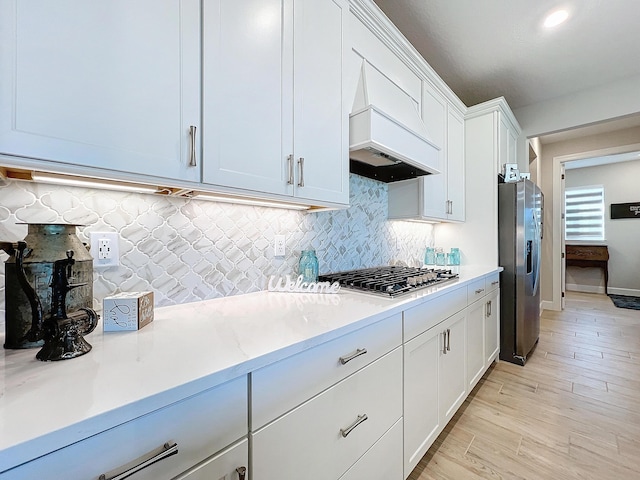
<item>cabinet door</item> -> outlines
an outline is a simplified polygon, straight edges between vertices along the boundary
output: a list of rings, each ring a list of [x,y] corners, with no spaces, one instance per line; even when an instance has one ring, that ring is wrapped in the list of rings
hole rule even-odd
[[[517,136],[502,114],[498,113],[499,120],[498,125],[498,172],[502,172],[503,165],[507,163],[516,164],[517,160],[516,154]]]
[[[465,140],[464,125],[464,119],[449,107],[448,115],[447,158],[447,197],[449,202],[448,219],[458,221],[465,221],[465,175],[464,144]]]
[[[348,114],[343,97],[343,83],[346,42],[344,28],[348,11],[345,0],[295,0],[294,5],[294,83],[293,91],[294,135],[293,151],[296,171],[295,186],[295,195],[301,198],[342,203],[349,203],[348,176]]]
[[[499,320],[500,316],[499,311],[499,307],[500,303],[499,298],[500,293],[499,290],[495,290],[492,294],[487,296],[485,307],[485,366],[487,367],[496,359],[499,352]]]
[[[403,477],[402,458],[402,450],[403,446],[402,435],[402,420],[398,420],[390,430],[386,432],[384,436],[339,479],[342,480],[362,480],[369,479],[402,480],[406,478],[408,474]]]
[[[246,470],[248,463],[248,440],[245,439],[239,443],[229,448],[200,464],[192,469],[177,477],[173,480],[248,480],[248,470]]]
[[[467,387],[469,392],[472,389],[483,374],[485,369],[485,353],[484,349],[485,335],[485,328],[484,323],[487,297],[486,297],[475,302],[466,309],[466,330],[467,346],[466,355]]]
[[[445,347],[445,338],[439,325],[407,342],[404,346],[404,472],[405,479],[415,467],[441,431],[438,404],[439,377],[438,364],[441,353]]]
[[[43,479],[76,480],[97,479],[103,473],[109,478],[136,465],[141,465],[152,456],[156,461],[147,461],[145,466],[134,474],[135,480],[152,480],[173,478],[247,435],[248,418],[247,377],[241,377],[90,437],[60,449],[5,472],[0,476],[4,480]],[[164,455],[170,442],[175,442],[177,454]]]
[[[203,153],[204,157],[203,182],[212,184],[278,194],[293,195],[293,178],[288,184],[290,172],[287,157],[291,152],[292,117],[290,99],[292,88],[291,38],[284,37],[291,28],[291,5],[283,0],[204,0],[203,5]]]
[[[446,333],[446,338],[441,340],[446,346],[446,353],[444,348],[440,350],[439,365],[439,398],[440,420],[444,426],[448,423],[464,400],[466,391],[465,365],[466,321],[465,310],[449,318],[438,327],[442,334]]]
[[[447,158],[448,154],[447,149],[448,144],[447,137],[447,103],[445,98],[430,84],[424,81],[423,88],[422,117],[428,132],[436,145],[440,147],[438,169],[443,173],[436,175],[429,175],[421,178],[423,184],[423,210],[421,214],[426,217],[447,219],[447,169],[448,163]]]
[[[338,479],[402,417],[402,350],[398,348],[271,423],[252,434],[252,480],[293,479],[317,480]]]
[[[190,167],[190,126],[200,127],[200,106],[200,9],[198,0],[156,0],[93,2],[78,0],[0,0],[0,153],[68,164],[187,180],[200,181],[200,167]]]

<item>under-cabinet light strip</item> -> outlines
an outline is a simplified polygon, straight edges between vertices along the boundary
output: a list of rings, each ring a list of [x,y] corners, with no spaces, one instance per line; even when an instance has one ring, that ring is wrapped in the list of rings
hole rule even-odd
[[[239,204],[257,206],[261,206],[275,208],[279,208],[297,210],[305,210],[309,209],[309,206],[290,204],[282,202],[263,200],[246,199],[242,198],[230,197],[208,193],[197,193],[192,196],[192,198],[218,202]]]
[[[33,172],[31,176],[33,181],[45,183],[88,188],[94,188],[115,190],[142,193],[156,193],[159,187],[139,184],[131,184],[123,182],[114,182],[86,177],[81,177],[40,172]]]

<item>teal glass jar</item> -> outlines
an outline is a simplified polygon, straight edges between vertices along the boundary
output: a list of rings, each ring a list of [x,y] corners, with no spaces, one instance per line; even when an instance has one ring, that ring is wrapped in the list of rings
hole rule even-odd
[[[313,282],[317,282],[318,278],[318,261],[316,255],[315,250],[303,250],[300,257],[299,262],[298,269],[299,275],[303,275],[303,282],[309,283]]]
[[[452,247],[450,251],[451,258],[451,262],[450,265],[460,266],[460,253],[459,248]]]
[[[433,267],[435,265],[436,261],[435,248],[431,247],[426,248],[424,264],[429,267]]]

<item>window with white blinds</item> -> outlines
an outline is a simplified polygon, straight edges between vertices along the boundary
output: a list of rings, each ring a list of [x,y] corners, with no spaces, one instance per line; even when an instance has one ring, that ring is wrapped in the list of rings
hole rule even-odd
[[[586,187],[579,187],[567,188],[565,191],[565,240],[604,240],[604,188],[601,186],[590,186]]]

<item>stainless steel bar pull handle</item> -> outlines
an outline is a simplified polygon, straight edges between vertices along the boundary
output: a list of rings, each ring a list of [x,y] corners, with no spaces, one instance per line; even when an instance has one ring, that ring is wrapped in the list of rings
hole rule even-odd
[[[443,354],[447,354],[447,333],[445,330],[443,333]]]
[[[288,169],[288,177],[287,184],[289,185],[293,185],[294,181],[294,167],[293,154],[291,154],[287,157]]]
[[[345,364],[359,356],[366,354],[367,352],[366,348],[361,348],[363,349],[356,349],[356,351],[350,354],[339,358],[340,364],[345,365]]]
[[[176,442],[169,441],[162,446],[118,468],[106,473],[100,475],[98,480],[122,480],[136,473],[153,464],[178,453],[178,446]]]
[[[486,303],[487,309],[486,307],[487,313],[487,317],[490,317],[492,313],[492,303],[493,302],[489,301]]]
[[[490,284],[493,286],[498,285],[496,284],[500,284],[499,283],[498,279],[497,281],[494,281]]]
[[[356,427],[368,419],[367,414],[362,414],[364,415],[358,415],[358,416],[355,422],[345,429],[340,429],[340,434],[341,432],[342,437],[346,438]]]
[[[300,157],[298,161],[299,167],[299,179],[298,186],[300,187],[304,187],[304,157]]]
[[[197,166],[196,149],[196,126],[191,125],[189,130],[190,136],[190,159],[189,166],[193,167]]]
[[[450,351],[450,329],[447,329],[446,334],[447,332],[447,343],[446,350],[449,351]]]
[[[484,291],[483,287],[482,289],[476,289],[475,292],[477,294],[479,294],[483,292]]]
[[[246,472],[246,467],[242,466],[235,469],[238,474],[238,480],[245,480]]]

